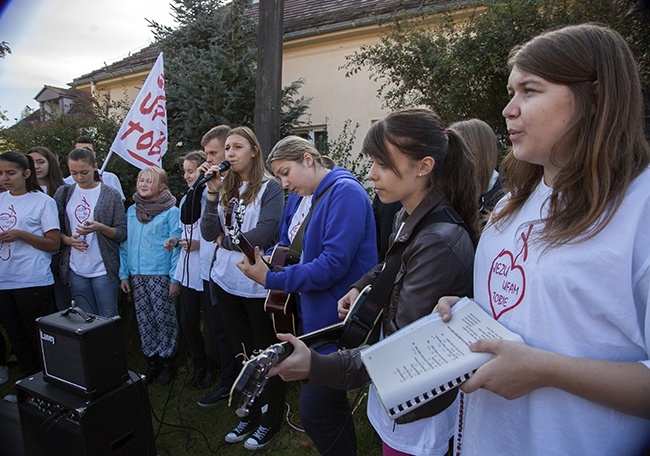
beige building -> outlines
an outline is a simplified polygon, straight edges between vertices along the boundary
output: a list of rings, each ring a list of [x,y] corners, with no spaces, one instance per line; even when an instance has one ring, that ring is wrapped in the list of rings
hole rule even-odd
[[[299,95],[312,98],[309,110],[309,127],[303,128],[298,133],[312,137],[325,135],[331,139],[337,138],[341,132],[345,122],[349,119],[353,126],[359,123],[353,153],[360,150],[362,140],[372,123],[385,116],[387,112],[377,94],[380,84],[371,80],[367,71],[361,71],[350,77],[345,76],[346,71],[339,68],[347,62],[345,58],[366,45],[372,45],[379,41],[382,31],[377,24],[378,20],[390,19],[394,14],[414,14],[438,11],[446,5],[458,5],[458,2],[415,0],[285,0],[283,63],[282,84],[286,85],[303,77],[305,81]],[[75,88],[90,91],[94,93],[109,92],[112,99],[122,99],[125,95],[134,100],[159,52],[158,46],[154,44],[127,58],[75,79],[70,85]],[[257,4],[252,4],[253,14],[257,15]]]

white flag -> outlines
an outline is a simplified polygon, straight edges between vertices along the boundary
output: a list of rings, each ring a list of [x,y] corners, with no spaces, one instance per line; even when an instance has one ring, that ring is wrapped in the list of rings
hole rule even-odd
[[[162,158],[166,152],[168,143],[167,136],[167,125],[166,102],[164,87],[163,54],[161,52],[123,123],[112,145],[111,150],[133,165],[141,169],[150,166],[162,167]]]

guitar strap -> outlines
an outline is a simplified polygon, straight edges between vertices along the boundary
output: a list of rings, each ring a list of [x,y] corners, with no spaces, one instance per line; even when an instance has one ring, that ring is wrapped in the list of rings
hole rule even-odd
[[[318,203],[330,190],[333,184],[332,183],[313,201],[309,211],[294,238],[286,254],[285,261],[285,265],[291,265],[298,264],[300,261],[303,246],[302,241],[305,230]]]
[[[339,348],[351,348],[360,346],[368,337],[369,332],[373,329],[381,314],[385,303],[389,296],[394,285],[394,281],[400,266],[402,254],[407,246],[407,243],[400,243],[386,260],[383,269],[374,282],[365,300],[359,304],[360,308],[356,310],[355,315],[346,326],[337,344]],[[448,207],[443,210],[433,212],[421,220],[414,229],[411,239],[421,230],[434,223],[450,223],[462,225],[467,231],[467,227],[462,219],[453,208]]]

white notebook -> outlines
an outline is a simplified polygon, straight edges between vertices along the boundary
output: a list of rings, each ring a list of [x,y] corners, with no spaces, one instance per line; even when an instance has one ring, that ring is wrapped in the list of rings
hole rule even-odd
[[[482,365],[491,359],[492,354],[471,352],[467,346],[479,339],[502,339],[523,342],[522,338],[509,330],[495,320],[469,298],[464,298],[452,307],[452,319],[446,323],[441,320],[439,313],[433,313],[414,322],[372,346],[361,351],[361,356],[378,394],[379,398],[390,417],[395,419],[428,402],[465,381]]]

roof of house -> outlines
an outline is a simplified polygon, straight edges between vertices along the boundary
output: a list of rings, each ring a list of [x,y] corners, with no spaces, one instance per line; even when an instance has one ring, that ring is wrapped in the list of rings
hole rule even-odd
[[[456,1],[444,0],[285,0],[284,7],[284,26],[285,40],[304,35],[323,33],[336,26],[343,28],[350,28],[369,24],[392,16],[396,13],[413,14],[439,10],[460,4]],[[254,5],[256,16],[259,5]]]
[[[82,99],[87,102],[90,94],[86,91],[81,90],[74,88],[62,88],[49,85],[44,85],[43,87],[34,98],[35,100],[41,102],[40,98],[48,91],[51,92],[59,98],[63,97],[73,99]]]
[[[372,24],[379,20],[388,18],[397,13],[413,14],[443,10],[466,3],[464,0],[284,0],[284,41]],[[148,70],[152,67],[161,49],[159,43],[152,43],[141,50],[119,61],[74,79],[70,85],[74,86]],[[252,16],[257,17],[259,4],[255,2],[249,10]]]
[[[74,100],[70,108],[66,113],[66,116],[73,117],[79,117],[84,118],[92,115],[92,111],[88,109],[92,104],[92,97],[90,92],[73,88],[62,88],[49,85],[45,85],[34,98],[40,105],[44,102],[66,98]],[[10,129],[34,123],[43,124],[48,123],[50,119],[43,119],[43,114],[40,107],[8,129]],[[50,96],[45,96],[49,93]]]

